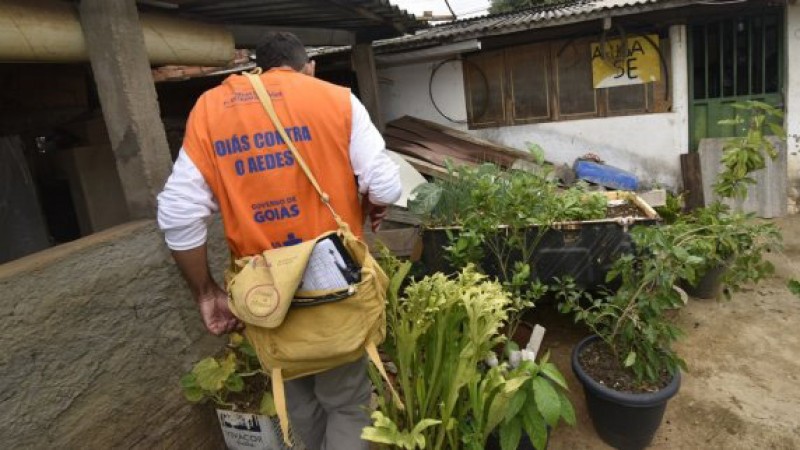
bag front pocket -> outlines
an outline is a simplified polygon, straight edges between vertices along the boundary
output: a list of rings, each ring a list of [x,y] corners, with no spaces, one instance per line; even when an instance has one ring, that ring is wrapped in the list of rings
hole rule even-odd
[[[271,358],[280,361],[312,361],[334,359],[339,355],[350,354],[363,347],[375,321],[379,319],[383,306],[375,294],[374,285],[371,279],[358,284],[355,293],[350,297],[343,300],[303,307],[291,308],[282,325],[276,329],[264,330],[264,339]]]

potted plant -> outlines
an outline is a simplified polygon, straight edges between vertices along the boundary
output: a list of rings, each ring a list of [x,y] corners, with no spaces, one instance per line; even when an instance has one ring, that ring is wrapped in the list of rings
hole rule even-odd
[[[694,254],[697,246],[707,239],[689,225],[677,225],[635,228],[631,233],[636,249],[635,254],[622,256],[617,260],[608,276],[619,280],[619,290],[598,296],[576,289],[574,283],[564,280],[558,290],[560,311],[574,314],[576,322],[585,323],[594,334],[580,342],[573,350],[572,368],[584,388],[588,410],[599,436],[607,443],[617,448],[630,449],[644,448],[650,443],[660,423],[668,400],[677,393],[680,385],[680,369],[686,365],[671,346],[681,334],[681,330],[672,324],[665,313],[684,304],[687,296],[675,283],[681,278],[693,281],[704,261]]]
[[[281,436],[272,395],[268,388],[269,378],[262,370],[254,350],[242,335],[232,332],[225,350],[218,356],[204,358],[195,364],[193,368],[180,379],[185,398],[194,403],[205,403],[210,402],[214,404],[227,447],[232,450],[247,449],[271,450],[285,448]]]
[[[395,384],[403,403],[402,409],[391,400],[380,376],[372,376],[379,393],[378,408],[373,414],[373,425],[364,429],[362,437],[372,442],[405,449],[429,448],[442,449],[484,449],[491,434],[498,431],[503,449],[516,448],[523,434],[527,434],[539,450],[547,439],[547,427],[556,425],[560,418],[574,423],[574,414],[564,391],[566,384],[554,365],[546,361],[528,361],[513,369],[504,361],[490,365],[484,363],[494,355],[493,349],[506,338],[500,331],[508,317],[507,309],[511,303],[510,294],[498,283],[479,273],[470,265],[451,278],[438,272],[402,287],[411,264],[388,258],[384,266],[391,279],[387,301],[387,337],[383,350],[394,368]]]
[[[674,224],[694,228],[695,233],[703,236],[707,239],[696,246],[694,255],[702,256],[704,262],[694,283],[683,280],[680,285],[692,296],[698,298],[719,298],[722,294],[727,298],[748,283],[756,283],[774,272],[773,264],[765,259],[764,254],[781,248],[781,236],[777,227],[772,223],[755,220],[754,215],[732,211],[729,206],[720,202],[716,202],[705,208],[700,208],[687,215],[680,216]]]
[[[768,157],[774,159],[777,155],[777,148],[767,135],[767,130],[779,141],[785,141],[786,132],[779,123],[783,118],[782,111],[766,103],[751,100],[733,104],[733,108],[746,116],[719,121],[723,125],[743,125],[743,136],[729,139],[724,145],[722,159],[722,169],[712,187],[718,199],[706,208],[699,208],[691,214],[677,217],[676,222],[692,225],[707,236],[712,244],[700,250],[705,262],[696,283],[683,283],[684,288],[694,297],[705,298],[716,298],[723,294],[728,297],[746,283],[759,281],[773,272],[772,264],[762,258],[763,254],[778,248],[782,238],[775,224],[756,222],[753,214],[745,214],[741,211],[748,187],[756,182],[750,176],[753,172],[764,168]]]

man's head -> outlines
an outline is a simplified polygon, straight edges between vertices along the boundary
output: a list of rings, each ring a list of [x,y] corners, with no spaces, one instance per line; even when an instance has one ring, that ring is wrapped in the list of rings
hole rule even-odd
[[[302,43],[294,34],[287,32],[268,32],[264,40],[256,49],[256,64],[265,71],[275,67],[287,66],[299,72],[305,71],[309,63],[309,59]]]

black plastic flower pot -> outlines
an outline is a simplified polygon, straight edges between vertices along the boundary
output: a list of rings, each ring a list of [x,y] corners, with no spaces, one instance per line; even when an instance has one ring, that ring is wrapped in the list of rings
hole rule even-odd
[[[685,281],[680,282],[680,287],[684,289],[687,294],[694,298],[707,299],[712,299],[719,298],[723,289],[722,277],[728,269],[728,264],[723,264],[711,268],[697,280],[696,284],[692,285]]]
[[[487,440],[485,450],[500,450],[501,448],[499,437],[496,433],[492,433]],[[527,435],[523,432],[522,436],[518,445],[517,450],[537,450]],[[549,445],[550,430],[548,426],[548,433],[544,448],[538,450],[546,450]]]
[[[669,384],[660,391],[653,393],[628,393],[616,391],[601,384],[589,376],[581,366],[578,357],[587,344],[600,339],[597,335],[583,339],[572,351],[572,370],[583,386],[589,414],[596,431],[603,441],[619,450],[636,450],[645,448],[650,444],[661,423],[667,403],[677,392],[680,386],[680,372],[676,372]]]

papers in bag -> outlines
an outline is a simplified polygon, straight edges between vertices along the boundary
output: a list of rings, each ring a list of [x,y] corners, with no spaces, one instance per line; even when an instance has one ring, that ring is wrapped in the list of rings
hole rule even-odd
[[[357,267],[354,275],[354,265],[351,259],[342,246],[336,246],[337,236],[333,235],[317,242],[313,250],[303,276],[302,282],[299,289],[304,290],[321,290],[344,289],[357,280]]]

